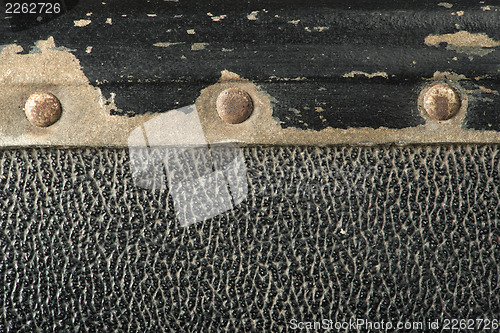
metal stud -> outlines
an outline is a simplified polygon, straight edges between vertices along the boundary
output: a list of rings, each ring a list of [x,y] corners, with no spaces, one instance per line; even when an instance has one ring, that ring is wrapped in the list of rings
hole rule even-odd
[[[229,88],[220,93],[217,99],[216,104],[218,114],[221,119],[226,122],[232,124],[236,124],[241,123],[249,118],[252,113],[254,108],[252,99],[249,94],[245,91],[239,88]]]
[[[442,121],[450,119],[456,115],[461,106],[461,98],[458,92],[451,86],[445,83],[439,83],[432,85],[422,91],[421,105],[430,117],[436,120]]]
[[[41,127],[47,127],[53,124],[60,118],[62,110],[61,109],[61,105],[57,97],[50,93],[44,92],[34,92],[28,99],[25,105],[25,112],[26,116],[30,123],[36,126]]]

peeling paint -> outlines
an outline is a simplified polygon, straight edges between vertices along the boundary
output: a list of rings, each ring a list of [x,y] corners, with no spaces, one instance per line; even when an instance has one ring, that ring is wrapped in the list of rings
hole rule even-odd
[[[330,27],[315,27],[311,28],[309,27],[305,27],[305,30],[308,32],[316,31],[318,32],[322,32],[330,29],[328,28]]]
[[[494,90],[479,85],[475,85],[476,89],[467,89],[466,92],[469,96],[469,99],[477,100],[485,102],[494,102],[494,100],[486,95],[484,94],[491,94],[498,95],[498,92]]]
[[[187,34],[194,35],[195,34],[195,30],[193,29],[189,29],[185,32],[187,32]]]
[[[319,27],[314,27],[313,29],[317,31],[322,32],[330,29],[328,28],[330,27],[325,27],[321,26]]]
[[[212,21],[217,22],[218,22],[226,18],[227,16],[228,15],[223,15],[215,16],[211,13],[210,12],[206,14],[211,17]]]
[[[74,22],[74,26],[79,27],[84,27],[90,24],[91,22],[91,20],[86,19],[83,19],[79,20],[75,20]]]
[[[365,76],[369,78],[378,77],[383,77],[387,79],[388,79],[388,75],[386,72],[382,72],[368,73],[360,71],[352,71],[349,73],[347,73],[342,76],[345,78],[353,78],[357,75],[361,75]]]
[[[112,25],[112,19],[111,18],[107,18],[105,23],[111,25]]]
[[[255,11],[251,12],[251,13],[247,15],[247,19],[250,20],[257,20],[257,14],[260,12],[258,11]]]
[[[191,50],[194,51],[202,50],[206,48],[209,44],[210,43],[193,43],[191,47]]]
[[[157,17],[157,14],[147,14],[148,17]]]
[[[301,81],[307,81],[307,78],[305,77],[297,77],[293,78],[283,77],[278,77],[274,75],[271,75],[269,78],[269,80],[285,82],[292,81],[300,82]]]
[[[93,47],[92,46],[88,46],[86,49],[86,53],[90,54],[92,51]]]
[[[160,42],[153,44],[154,46],[159,47],[169,47],[171,46],[184,44],[184,42]]]
[[[0,54],[0,84],[2,91],[0,98],[0,114],[4,125],[0,127],[0,145],[20,146],[33,145],[53,145],[76,146],[86,145],[101,146],[126,146],[129,130],[138,126],[148,117],[137,116],[132,118],[108,115],[111,109],[116,109],[114,92],[109,96],[103,96],[100,90],[90,85],[80,66],[79,60],[62,46],[56,47],[53,38],[37,43],[40,52],[36,54],[17,54],[23,50],[21,46],[13,44],[4,47]],[[275,100],[255,84],[230,71],[222,71],[220,82],[204,89],[196,102],[203,123],[204,133],[210,142],[230,141],[246,144],[299,144],[320,145],[342,144],[371,145],[387,143],[406,144],[410,143],[463,142],[500,142],[500,133],[492,131],[479,131],[465,130],[460,127],[464,116],[464,112],[456,119],[438,123],[427,119],[425,124],[416,127],[401,129],[377,128],[360,128],[338,129],[329,127],[320,131],[291,128],[282,128],[280,123],[273,114],[273,104]],[[60,122],[47,129],[33,129],[26,122],[20,106],[33,89],[42,89],[50,91],[60,98],[64,108],[63,117]],[[214,112],[215,99],[224,88],[240,86],[250,93],[256,105],[255,113],[246,122],[236,125],[223,124]],[[431,80],[449,79],[455,81],[467,79],[464,75],[451,72],[435,72]],[[360,71],[352,71],[342,76],[353,78],[360,74],[369,78],[378,77],[389,78],[386,72],[367,73]],[[476,90],[488,94],[499,94],[496,91],[478,85]],[[168,47],[182,43],[159,42],[153,45],[160,47]],[[321,114],[329,107],[323,106],[311,106],[312,110]],[[307,80],[303,77],[285,79],[300,81]],[[34,82],[23,86],[21,82]],[[206,43],[193,43],[191,49],[195,45]],[[477,92],[471,97],[476,98]],[[82,131],[73,135],[75,131]]]
[[[500,143],[500,133],[493,131],[480,131],[466,130],[461,127],[468,104],[466,94],[460,111],[454,118],[444,121],[436,121],[422,115],[426,120],[425,124],[414,127],[399,129],[393,129],[382,127],[376,129],[368,128],[357,128],[341,129],[329,127],[319,131],[309,129],[305,130],[289,127],[285,128],[281,127],[279,120],[274,117],[272,107],[275,100],[258,86],[234,73],[224,71],[219,82],[203,90],[196,103],[205,136],[209,143],[224,142],[234,142],[249,145],[261,144],[276,145],[288,145],[292,144],[322,146],[336,144],[349,144],[365,146],[371,146],[389,143],[399,145],[431,143]],[[215,102],[219,93],[229,87],[238,87],[248,92],[254,101],[255,110],[248,120],[240,124],[232,125],[224,123],[213,110],[215,109]],[[295,109],[291,108],[290,112],[299,112]]]
[[[465,31],[461,31],[452,34],[432,35],[427,36],[424,41],[426,45],[438,47],[440,43],[447,43],[447,49],[452,50],[458,53],[463,53],[469,55],[476,55],[483,56],[495,51],[493,48],[500,46],[500,42],[494,40],[483,33],[472,33]]]
[[[480,90],[486,93],[490,93],[492,94],[499,95],[499,92],[497,90],[493,90],[480,85],[478,86]]]
[[[432,78],[422,78],[425,80],[437,81],[448,80],[455,81],[466,80],[470,79],[465,76],[466,75],[459,74],[452,72],[445,72],[435,71]]]
[[[83,71],[77,58],[63,46],[56,46],[54,38],[50,38],[36,42],[36,47],[41,51],[35,54],[18,54],[22,47],[16,44],[10,44],[0,52],[0,88],[2,92],[0,96],[0,146],[7,147],[46,146],[61,146],[65,147],[84,146],[97,146],[122,147],[127,146],[127,139],[130,132],[145,121],[151,119],[150,115],[130,118],[110,115],[110,111],[117,108],[114,104],[114,95],[109,99],[103,96],[99,88],[92,86]],[[31,125],[27,120],[22,108],[28,96],[37,91],[47,91],[58,97],[63,108],[60,120],[48,128],[41,128]]]
[[[298,23],[302,20],[298,19],[296,20],[291,20],[286,23],[288,23],[296,25],[298,25]]]
[[[453,4],[446,2],[445,2],[438,3],[438,6],[442,6],[443,7],[448,8],[448,9],[453,7]]]
[[[484,6],[480,8],[484,11],[490,11],[491,9],[491,7],[489,6]]]

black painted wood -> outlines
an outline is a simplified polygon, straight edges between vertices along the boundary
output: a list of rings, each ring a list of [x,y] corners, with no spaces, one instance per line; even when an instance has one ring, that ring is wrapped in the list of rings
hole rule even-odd
[[[498,47],[482,57],[447,49],[445,43],[436,47],[424,44],[425,38],[431,34],[444,34],[462,31],[485,34],[494,40],[500,41],[500,11],[493,1],[453,1],[451,9],[439,4],[444,1],[317,1],[313,3],[302,1],[209,1],[201,3],[194,1],[103,1],[66,1],[64,13],[58,17],[51,17],[39,24],[30,24],[34,17],[4,19],[0,24],[0,44],[19,43],[28,53],[36,41],[53,36],[57,45],[73,50],[90,82],[101,89],[105,95],[116,94],[117,114],[130,115],[152,112],[163,112],[194,103],[201,89],[218,81],[221,70],[229,70],[255,82],[274,98],[274,116],[282,122],[282,126],[320,130],[324,128],[373,127],[405,128],[421,124],[425,121],[419,114],[415,97],[436,71],[451,72],[467,77],[461,83],[476,94],[469,97],[469,106],[464,127],[478,130],[500,130],[499,109],[500,94],[481,91],[480,86],[499,92],[500,53]],[[385,74],[371,78],[361,75],[345,75],[354,71]],[[84,27],[75,27],[74,20],[90,19],[92,23]],[[158,47],[157,43],[172,43],[167,47]],[[88,45],[93,47],[91,53],[86,52]]]

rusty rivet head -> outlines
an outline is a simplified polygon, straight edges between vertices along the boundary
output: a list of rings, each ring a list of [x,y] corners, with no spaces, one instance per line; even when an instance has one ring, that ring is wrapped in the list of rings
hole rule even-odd
[[[61,105],[57,97],[52,94],[45,92],[34,92],[28,99],[25,105],[25,112],[26,116],[30,123],[36,126],[41,127],[47,127],[53,124],[60,118],[61,114]]]
[[[442,121],[447,120],[455,116],[461,107],[461,98],[458,92],[451,86],[445,83],[437,83],[423,90],[421,103],[423,108],[431,118]]]
[[[236,124],[240,123],[248,119],[253,111],[253,103],[252,99],[248,93],[243,90],[239,88],[229,88],[220,93],[217,99],[216,104],[218,114],[221,119],[227,123]]]

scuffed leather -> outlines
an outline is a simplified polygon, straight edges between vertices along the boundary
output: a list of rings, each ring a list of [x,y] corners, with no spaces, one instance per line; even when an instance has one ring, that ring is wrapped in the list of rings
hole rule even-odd
[[[169,190],[141,189],[132,178],[128,151],[120,149],[49,149],[3,150],[0,155],[0,331],[90,331],[174,332],[241,331],[282,331],[290,329],[290,321],[346,320],[360,318],[378,321],[497,318],[500,311],[499,263],[500,259],[499,219],[500,151],[498,146],[431,146],[427,147],[322,148],[268,147],[243,148],[249,195],[230,211],[185,228],[178,226]],[[204,191],[201,187],[198,194],[203,201]]]

